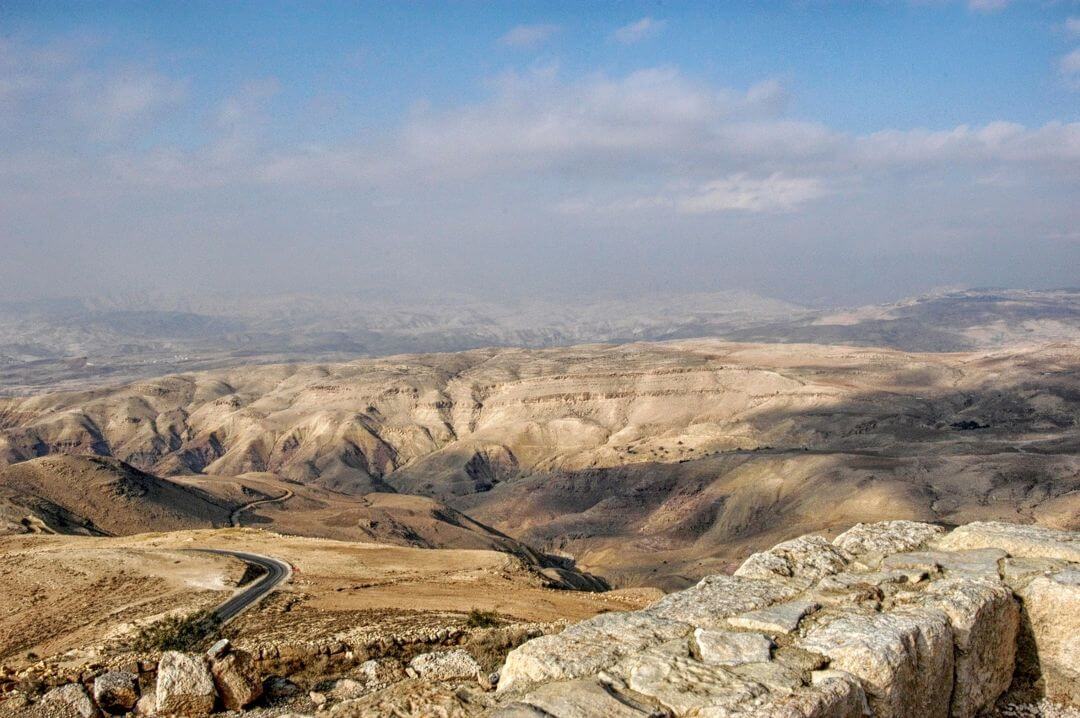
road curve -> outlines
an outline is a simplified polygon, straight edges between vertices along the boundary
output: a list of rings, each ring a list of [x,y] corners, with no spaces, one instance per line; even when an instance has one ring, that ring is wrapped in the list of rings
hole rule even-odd
[[[292,577],[292,568],[287,562],[273,557],[243,552],[215,549],[191,549],[196,551],[234,557],[246,563],[258,566],[266,570],[265,574],[239,591],[212,611],[215,617],[223,623],[227,622],[254,604]]]
[[[244,512],[257,506],[273,503],[283,502],[293,498],[294,492],[286,489],[284,494],[278,497],[257,500],[242,505],[233,511],[230,515],[230,525],[233,527],[241,527],[240,515]]]

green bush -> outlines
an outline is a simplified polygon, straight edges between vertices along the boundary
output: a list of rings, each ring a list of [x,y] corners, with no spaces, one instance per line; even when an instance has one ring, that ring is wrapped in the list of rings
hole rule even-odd
[[[201,611],[183,616],[171,616],[142,628],[132,641],[132,648],[137,651],[158,651],[175,650],[179,651],[190,650],[216,631],[220,624],[219,619],[209,611]]]
[[[483,628],[499,626],[502,622],[496,613],[491,611],[484,611],[477,609],[471,609],[467,617],[467,626],[477,628]]]

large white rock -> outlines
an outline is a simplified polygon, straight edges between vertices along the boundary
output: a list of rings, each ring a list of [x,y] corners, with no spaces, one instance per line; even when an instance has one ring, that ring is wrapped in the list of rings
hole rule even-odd
[[[550,684],[540,687],[525,696],[520,703],[539,710],[537,716],[564,718],[595,718],[599,716],[606,718],[647,718],[652,712],[645,708],[636,704],[625,696],[617,694],[595,678],[590,678]],[[503,718],[497,712],[492,718]],[[509,712],[505,718],[511,718]]]
[[[693,634],[701,660],[706,663],[717,665],[735,665],[745,663],[770,661],[772,641],[767,637],[759,633],[749,633],[729,631],[719,631],[697,628]]]
[[[156,686],[157,713],[166,715],[189,716],[208,716],[213,710],[216,697],[216,691],[212,676],[204,658],[174,651],[164,652],[159,662]]]
[[[42,699],[41,704],[50,718],[92,718],[98,715],[98,710],[81,684],[72,683],[50,690]]]
[[[772,696],[761,705],[735,713],[731,713],[732,717],[744,718],[862,718],[868,714],[866,699],[860,682],[853,676],[842,671],[827,670],[814,672],[812,676],[812,685],[800,688],[790,693]]]
[[[859,523],[842,533],[833,540],[834,545],[851,555],[878,554],[888,554],[915,550],[923,547],[928,541],[945,533],[944,528],[931,524],[902,520],[896,520],[867,524]]]
[[[799,647],[830,657],[830,667],[851,673],[860,679],[871,707],[878,718],[895,718],[915,716],[930,718],[947,716],[953,681],[953,637],[947,616],[940,610],[920,608],[902,608],[886,613],[857,613],[842,615],[832,621],[824,620],[809,630]]]
[[[1047,697],[1056,702],[1080,707],[1080,569],[1068,569],[1049,576],[1039,576],[1019,591],[1030,629]]]
[[[630,689],[655,701],[678,716],[690,714],[699,715],[720,715],[719,711],[761,705],[768,693],[767,688],[759,683],[742,679],[724,667],[705,664],[693,659],[646,652],[630,666],[626,680]]]
[[[902,553],[886,556],[880,564],[884,570],[923,570],[929,573],[942,572],[946,575],[974,576],[997,580],[1000,576],[998,563],[1008,555],[1000,548],[984,548],[949,551],[930,551]]]
[[[255,701],[263,694],[263,682],[253,658],[247,651],[235,650],[213,661],[211,667],[212,676],[223,706],[228,710],[239,711]]]
[[[474,678],[480,673],[481,667],[469,653],[461,649],[454,649],[449,651],[427,653],[416,656],[409,665],[421,678],[434,681]]]
[[[1015,663],[1016,643],[1020,614],[1018,605],[1010,590],[999,582],[967,578],[947,578],[930,585],[924,592],[910,595],[907,600],[917,604],[941,609],[949,618],[955,645],[955,678],[950,715],[954,718],[971,718],[992,705],[1011,683]]]
[[[613,665],[624,657],[673,640],[688,637],[694,627],[687,624],[655,616],[646,611],[602,614],[569,627],[559,634],[544,636],[528,641],[509,653],[500,674],[498,691],[523,690],[539,684],[588,676]]]
[[[777,635],[790,633],[796,630],[800,622],[805,616],[819,608],[819,603],[808,600],[796,600],[771,605],[767,607],[744,613],[731,617],[728,622],[735,627]]]
[[[815,535],[808,535],[783,542],[767,550],[753,554],[735,571],[734,575],[740,577],[773,580],[778,579],[802,579],[810,583],[843,570],[849,565],[849,555],[823,537]]]
[[[936,543],[941,549],[950,550],[985,548],[999,548],[1014,556],[1056,559],[1080,563],[1080,532],[1064,531],[1034,526],[997,522],[974,522],[957,528]]]
[[[644,611],[652,615],[705,628],[723,629],[728,627],[725,619],[795,597],[801,588],[776,581],[723,575],[714,575],[705,578],[691,588],[667,595]]]

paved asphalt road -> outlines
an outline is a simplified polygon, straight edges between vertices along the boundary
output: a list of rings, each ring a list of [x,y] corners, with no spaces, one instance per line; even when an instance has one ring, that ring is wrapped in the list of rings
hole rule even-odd
[[[214,609],[213,613],[223,623],[227,622],[271,592],[278,586],[291,578],[292,572],[291,566],[286,562],[273,557],[249,553],[214,549],[193,549],[202,552],[230,556],[265,569],[266,573]]]

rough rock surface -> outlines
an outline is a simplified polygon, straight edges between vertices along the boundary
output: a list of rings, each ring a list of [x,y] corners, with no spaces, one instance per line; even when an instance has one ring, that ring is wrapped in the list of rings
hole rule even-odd
[[[163,654],[159,662],[156,686],[157,712],[168,715],[191,716],[201,716],[210,714],[214,708],[216,693],[213,679],[203,657],[172,651]]]
[[[1046,696],[1054,701],[1080,708],[1080,568],[1070,568],[1052,575],[1035,578],[1020,592],[1030,629]]]
[[[421,678],[434,681],[476,677],[481,671],[481,667],[469,653],[460,649],[450,651],[422,654],[415,657],[409,665]]]
[[[774,635],[790,633],[796,630],[800,622],[804,617],[818,608],[820,604],[809,600],[796,600],[777,604],[741,614],[728,619],[730,624],[736,627],[754,631],[760,631]]]
[[[222,704],[228,710],[240,710],[257,700],[263,694],[263,683],[253,657],[245,651],[234,650],[212,662],[211,671],[214,683]]]
[[[594,674],[614,664],[623,657],[672,640],[688,636],[693,630],[692,625],[641,612],[603,614],[569,627],[560,634],[536,638],[524,644],[510,653],[500,673],[498,691],[526,688],[542,683],[558,680],[565,680]]]
[[[991,713],[999,700],[1010,701],[1023,665],[1039,669],[1035,682],[1051,702],[1061,705],[1080,697],[1080,567],[1072,550],[1080,545],[1080,534],[996,523],[975,524],[946,533],[941,527],[907,521],[857,525],[831,543],[818,536],[801,537],[749,557],[733,576],[715,575],[637,612],[602,615],[525,643],[510,652],[500,673],[498,695],[503,718],[567,718],[590,715],[820,718],[973,716]]]
[[[42,698],[41,704],[51,718],[91,718],[99,714],[83,685],[72,683],[53,689]]]
[[[727,627],[726,618],[767,606],[793,597],[800,592],[797,587],[774,581],[723,575],[708,576],[691,588],[665,596],[643,612],[661,618],[701,627],[722,629]]]
[[[970,718],[993,705],[995,699],[1009,687],[1014,671],[1017,633],[1020,616],[1019,605],[1009,589],[999,582],[982,579],[960,578],[947,578],[931,585],[925,592],[911,594],[910,601],[940,609],[949,617],[955,644],[955,678],[950,715],[960,718]]]
[[[697,628],[694,633],[694,638],[701,660],[706,663],[718,665],[736,665],[744,663],[763,662],[769,661],[771,656],[772,641],[762,634],[727,631],[719,631]]]
[[[912,715],[927,716],[947,716],[953,681],[952,633],[947,617],[941,611],[897,609],[886,613],[841,615],[832,621],[824,622],[811,629],[800,645],[804,649],[828,656],[831,666],[860,677],[875,715],[884,718]]]
[[[138,682],[137,676],[133,673],[122,671],[109,671],[95,678],[93,685],[93,696],[100,709],[110,713],[121,713],[131,710],[139,699]]]
[[[1080,533],[1000,522],[974,522],[959,527],[938,541],[938,548],[949,551],[983,548],[998,548],[1014,556],[1057,559],[1080,564]]]
[[[926,545],[928,541],[943,534],[946,530],[938,526],[918,522],[897,520],[870,524],[859,523],[835,538],[833,544],[850,555],[857,556],[867,554],[889,554],[916,550]]]
[[[825,538],[813,534],[780,543],[768,550],[751,555],[735,572],[735,576],[770,580],[776,577],[802,579],[814,581],[843,570],[848,566],[849,555],[842,549],[832,544]]]

